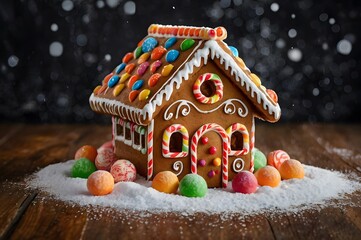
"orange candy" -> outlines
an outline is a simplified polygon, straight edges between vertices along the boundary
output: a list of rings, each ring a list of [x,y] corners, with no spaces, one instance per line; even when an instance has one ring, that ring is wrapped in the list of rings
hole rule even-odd
[[[136,99],[140,91],[136,90],[134,90],[130,92],[129,95],[129,101],[132,102]]]
[[[87,182],[87,186],[88,190],[91,194],[95,196],[99,196],[106,195],[112,192],[114,188],[114,179],[112,175],[107,171],[102,170],[98,170],[90,175],[88,178]]]
[[[132,76],[131,76],[129,80],[127,86],[129,87],[127,88],[132,88],[133,85],[138,79],[139,78],[138,75],[134,75]]]
[[[82,158],[86,158],[92,162],[94,163],[97,155],[97,149],[94,147],[90,145],[87,145],[83,146],[76,151],[75,157],[74,159],[76,160]]]
[[[274,102],[277,103],[278,101],[278,97],[276,93],[271,89],[267,89],[266,91],[267,93]]]
[[[280,174],[276,168],[269,165],[259,169],[254,175],[256,176],[258,183],[261,186],[265,186],[276,187],[280,184],[281,178]]]
[[[154,74],[149,78],[148,83],[149,87],[152,87],[156,85],[158,81],[161,76],[161,74],[157,73]]]
[[[125,67],[125,69],[126,73],[131,74],[131,73],[134,69],[136,65],[133,63],[129,64]]]
[[[304,170],[303,166],[298,160],[290,159],[289,160],[285,160],[281,165],[279,169],[280,174],[283,180],[284,178],[285,180],[294,178],[303,179],[304,177]]]
[[[170,171],[162,171],[164,172],[159,172],[154,178],[152,182],[152,188],[153,188],[160,192],[169,193],[176,193],[178,189],[179,185],[179,181],[177,175]]]
[[[109,80],[113,75],[113,73],[111,73],[106,76],[105,77],[102,82],[104,84],[102,85],[107,85]]]
[[[167,51],[163,46],[159,46],[155,48],[154,48],[151,55],[151,59],[154,60],[158,60],[163,56],[166,51],[167,53]]]
[[[130,52],[126,54],[125,55],[122,60],[123,63],[127,63],[131,60],[133,59],[133,54],[134,53]]]

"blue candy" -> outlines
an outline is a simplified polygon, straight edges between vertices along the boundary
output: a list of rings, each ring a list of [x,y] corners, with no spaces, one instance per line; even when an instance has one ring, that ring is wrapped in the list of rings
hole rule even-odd
[[[179,51],[175,50],[170,50],[166,55],[166,61],[169,63],[171,63],[175,61],[179,56]]]
[[[166,49],[170,48],[171,47],[177,42],[177,38],[176,37],[172,37],[170,38],[166,41],[164,45]]]
[[[147,38],[143,43],[142,46],[142,50],[144,53],[152,51],[158,44],[158,42],[155,38],[151,37]]]
[[[133,90],[138,90],[143,87],[144,81],[142,80],[138,80],[133,84],[132,89]]]
[[[118,75],[114,75],[116,76],[111,77],[108,82],[108,87],[112,87],[111,88],[115,86],[118,82],[120,78]]]
[[[237,57],[239,56],[238,50],[234,47],[232,46],[228,46],[228,47],[231,51],[234,56]]]
[[[120,63],[122,64],[118,65],[115,72],[117,73],[115,74],[118,74],[125,68],[126,64],[127,63]]]

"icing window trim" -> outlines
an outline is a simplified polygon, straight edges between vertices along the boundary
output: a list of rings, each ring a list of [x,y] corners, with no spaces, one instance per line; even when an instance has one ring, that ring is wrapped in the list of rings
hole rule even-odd
[[[188,152],[189,146],[188,148],[189,140],[189,136],[188,131],[183,125],[179,124],[173,124],[168,127],[164,130],[162,144],[162,153],[163,157],[168,158],[180,158],[188,156]],[[182,151],[180,152],[171,152],[170,149],[170,140],[172,136],[172,134],[178,132],[182,134]]]
[[[239,132],[242,134],[243,138],[243,149],[241,150],[233,150],[230,143],[230,151],[229,156],[238,156],[245,155],[249,153],[249,147],[250,149],[249,142],[249,134],[247,129],[245,126],[245,125],[238,123],[234,123],[226,129],[226,131],[229,136],[230,140],[232,139],[232,134],[235,132]]]
[[[213,73],[204,73],[197,79],[193,85],[193,93],[197,101],[204,104],[213,104],[217,102],[223,98],[223,84],[221,79],[217,74]],[[201,91],[201,85],[207,81],[212,81],[214,84],[215,88],[215,92],[212,96],[208,97],[204,95]]]

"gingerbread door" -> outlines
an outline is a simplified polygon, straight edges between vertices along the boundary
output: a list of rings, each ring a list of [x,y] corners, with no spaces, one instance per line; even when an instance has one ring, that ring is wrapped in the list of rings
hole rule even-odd
[[[191,145],[191,153],[192,165],[191,169],[192,173],[196,173],[203,177],[207,181],[208,187],[226,187],[228,180],[228,160],[229,138],[227,134],[224,129],[220,126],[216,124],[210,123],[212,124],[206,124],[199,128],[192,138]]]

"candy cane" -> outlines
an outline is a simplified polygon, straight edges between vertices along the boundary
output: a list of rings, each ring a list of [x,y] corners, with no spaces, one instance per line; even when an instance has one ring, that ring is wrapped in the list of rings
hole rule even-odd
[[[252,120],[251,137],[251,139],[249,151],[252,153],[253,149],[254,149],[255,141],[255,121],[253,118]],[[254,172],[254,158],[253,154],[251,154],[250,171],[253,172]]]
[[[195,82],[193,86],[193,93],[196,99],[200,102],[206,104],[212,104],[222,99],[223,95],[223,84],[220,78],[217,74],[211,73],[205,73],[200,76]],[[216,89],[216,91],[214,95],[210,97],[207,97],[202,93],[200,88],[203,83],[203,82],[207,81],[210,80],[214,82]]]
[[[151,36],[156,36],[154,37],[162,36],[171,37],[173,36],[178,37],[199,39],[203,39],[207,40],[209,39],[220,40],[224,40],[227,36],[227,32],[225,28],[223,27],[212,28],[200,27],[183,26],[161,25],[157,24],[153,24],[149,26],[148,30],[148,34]]]
[[[234,156],[245,155],[249,153],[249,147],[250,149],[249,142],[249,134],[247,129],[243,124],[237,123],[235,123],[228,127],[226,131],[230,138],[231,139],[233,133],[237,131],[241,133],[243,137],[243,149],[241,150],[233,150],[231,149],[229,154],[230,156]]]
[[[149,181],[153,174],[153,136],[154,124],[154,120],[152,120],[148,126],[148,133],[147,137],[148,147],[148,153],[147,170],[147,178]]]
[[[164,157],[169,158],[179,158],[186,157],[188,154],[188,140],[189,138],[187,129],[182,125],[180,124],[174,124],[166,128],[163,135],[162,148],[162,153]],[[170,152],[169,148],[171,135],[176,132],[180,132],[181,133],[183,137],[182,144],[182,151],[180,152]]]
[[[229,137],[227,133],[222,127],[217,124],[213,123],[209,123],[211,124],[206,124],[199,128],[193,136],[192,138],[191,145],[191,172],[197,174],[197,148],[198,142],[201,136],[206,133],[210,131],[215,131],[219,134],[222,139],[223,142],[222,147],[223,145],[222,158],[222,184],[225,189],[227,187],[228,179],[228,156],[229,142]]]

